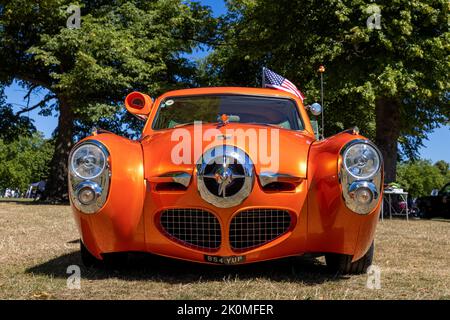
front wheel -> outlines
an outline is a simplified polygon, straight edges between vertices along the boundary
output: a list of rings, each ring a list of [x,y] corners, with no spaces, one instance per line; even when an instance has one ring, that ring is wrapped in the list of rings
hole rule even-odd
[[[84,265],[89,268],[93,267],[102,269],[120,269],[124,268],[127,264],[128,258],[128,254],[123,252],[107,254],[103,256],[103,260],[100,260],[91,254],[80,239],[80,247],[81,259]]]
[[[371,246],[364,256],[358,260],[352,263],[352,256],[340,254],[330,253],[325,255],[326,263],[328,268],[333,272],[343,274],[360,274],[365,273],[370,265],[372,264],[374,252],[374,242],[372,242]]]
[[[89,268],[92,267],[99,266],[102,262],[102,261],[98,259],[90,253],[86,247],[80,239],[80,249],[81,259],[84,265],[85,266]]]

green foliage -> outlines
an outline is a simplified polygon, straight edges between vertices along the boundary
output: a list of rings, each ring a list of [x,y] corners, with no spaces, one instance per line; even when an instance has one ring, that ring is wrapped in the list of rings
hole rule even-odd
[[[375,2],[368,0],[307,0],[303,1],[281,0],[229,0],[228,4],[230,12],[224,19],[221,32],[223,40],[212,55],[203,63],[199,80],[206,84],[259,85],[261,67],[266,66],[285,76],[298,85],[306,95],[308,104],[320,99],[320,83],[317,71],[321,64],[326,65],[325,82],[325,106],[326,134],[330,135],[356,124],[363,133],[373,139],[375,134],[375,108],[377,99],[382,98],[393,100],[401,107],[400,140],[404,156],[415,158],[425,136],[439,124],[448,121],[450,114],[448,93],[450,89],[449,76],[450,63],[449,54],[450,50],[448,24],[448,0],[380,0]],[[367,10],[376,4],[381,10],[381,29],[367,29],[367,20],[371,14]]]
[[[0,0],[0,89],[10,84],[15,78],[30,93],[39,88],[45,88],[49,92],[42,102],[21,111],[39,108],[42,114],[47,116],[59,110],[59,120],[55,138],[55,145],[45,197],[63,201],[67,194],[67,160],[73,141],[87,135],[93,125],[121,134],[128,133],[128,129],[139,129],[143,127],[124,112],[123,101],[126,95],[132,91],[138,90],[154,96],[170,89],[193,86],[197,66],[185,57],[185,53],[190,53],[202,43],[208,43],[214,37],[215,21],[211,16],[210,10],[195,3],[181,0],[128,1],[124,0],[111,1],[97,0]],[[66,11],[70,5],[78,5],[81,9],[81,27],[73,29],[67,27],[68,18],[73,15]]]
[[[397,170],[397,182],[414,197],[424,196],[428,196],[433,189],[440,189],[445,183],[450,182],[450,173],[448,169],[449,164],[444,161],[440,161],[433,165],[429,160],[419,160],[421,161],[408,162],[399,164]],[[448,168],[446,172],[440,170],[444,167]]]
[[[0,189],[13,188],[18,188],[23,192],[28,188],[29,184],[40,181],[46,178],[48,173],[48,166],[53,150],[52,142],[44,139],[42,133],[35,133],[30,137],[20,137],[12,142],[8,143],[0,139]]]
[[[0,86],[9,85],[14,78],[20,79],[23,87],[30,89],[34,86],[46,87],[58,99],[52,104],[40,106],[49,114],[60,108],[62,104],[71,109],[78,124],[77,129],[84,130],[100,123],[107,126],[109,120],[114,121],[118,116],[123,120],[131,119],[121,113],[124,96],[134,90],[140,90],[155,96],[170,89],[192,86],[195,72],[195,65],[183,56],[201,43],[209,41],[216,22],[211,16],[210,10],[195,3],[184,4],[181,0],[133,1],[83,1],[53,0],[35,1],[12,0],[0,2]],[[81,29],[70,29],[66,27],[66,22],[70,14],[65,11],[72,4],[78,4],[81,8]],[[118,126],[113,126],[113,130],[117,129],[121,133]]]
[[[443,160],[442,160],[435,162],[434,166],[436,166],[444,177],[448,177],[449,181],[450,179],[450,164]]]
[[[29,136],[36,131],[35,127],[30,119],[27,117],[15,114],[11,105],[5,103],[5,98],[2,90],[0,87],[0,139],[7,141],[11,141],[15,140],[19,136]]]

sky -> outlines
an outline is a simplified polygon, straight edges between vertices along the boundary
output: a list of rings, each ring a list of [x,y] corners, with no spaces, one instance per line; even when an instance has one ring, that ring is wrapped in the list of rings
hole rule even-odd
[[[222,14],[226,13],[226,9],[225,2],[222,0],[200,0],[200,1],[203,5],[210,6],[213,10],[213,14],[216,16],[222,15]]]
[[[424,142],[424,146],[420,151],[421,158],[425,159],[429,159],[433,162],[440,160],[444,160],[450,163],[450,126],[444,126],[437,129],[428,136],[428,140]],[[43,132],[46,138],[49,138],[57,125],[57,114],[45,117],[38,114],[38,109],[25,114],[29,116],[34,120],[34,124],[39,131]],[[15,83],[6,89],[7,102],[13,105],[15,111],[19,110],[27,103],[22,99],[26,93],[24,89],[20,88],[17,83]],[[227,11],[223,0],[201,0],[200,2],[211,7],[215,16],[221,15]],[[42,90],[32,95],[30,105],[32,105],[39,102],[41,98],[45,95],[45,91]],[[187,56],[194,58],[203,58],[207,53],[206,51],[197,51],[190,55]]]

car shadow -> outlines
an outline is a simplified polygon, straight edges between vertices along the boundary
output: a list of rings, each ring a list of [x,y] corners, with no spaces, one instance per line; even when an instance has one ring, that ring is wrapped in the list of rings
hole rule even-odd
[[[450,222],[450,218],[448,217],[433,217],[435,218],[431,218],[430,221],[434,221],[443,222],[449,223]]]
[[[68,253],[27,269],[26,273],[45,275],[55,278],[68,278],[67,267],[71,265],[80,265],[82,278],[92,280],[98,280],[110,278],[116,278],[128,281],[149,280],[164,282],[172,284],[185,284],[203,281],[215,281],[265,279],[281,282],[297,282],[308,285],[318,284],[329,281],[338,281],[349,277],[330,273],[324,264],[317,258],[304,256],[300,257],[292,257],[269,261],[249,264],[229,266],[215,265],[209,265],[172,259],[145,253],[130,253],[127,266],[115,269],[93,268],[85,268],[81,262],[80,253],[76,252]]]
[[[42,206],[49,205],[55,205],[66,206],[71,205],[69,204],[71,203],[62,201],[62,202],[49,201],[39,200],[28,199],[20,198],[17,199],[13,198],[0,198],[0,203],[14,204],[21,205],[34,205],[32,206],[39,205],[44,205]]]

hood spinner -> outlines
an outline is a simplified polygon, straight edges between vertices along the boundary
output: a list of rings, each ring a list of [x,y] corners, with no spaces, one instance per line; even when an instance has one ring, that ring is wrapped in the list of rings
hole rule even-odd
[[[252,190],[254,181],[254,169],[252,161],[246,153],[237,147],[227,145],[223,145],[207,150],[197,162],[197,182],[199,193],[204,200],[220,208],[228,208],[239,205],[248,197]]]

